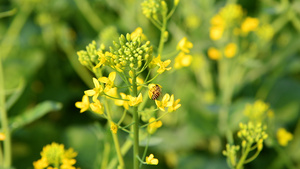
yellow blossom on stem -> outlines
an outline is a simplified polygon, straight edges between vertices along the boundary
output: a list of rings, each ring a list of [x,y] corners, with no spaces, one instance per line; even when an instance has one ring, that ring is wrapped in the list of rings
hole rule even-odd
[[[150,155],[146,157],[146,163],[150,165],[157,165],[159,161],[157,160],[159,159],[154,158],[154,156],[155,155],[151,154]]]
[[[127,111],[129,108],[129,106],[128,101],[125,100],[129,99],[127,95],[124,93],[120,93],[121,97],[123,100],[117,99],[116,101],[115,99],[115,104],[118,106],[123,106]]]
[[[49,165],[46,158],[42,158],[34,162],[33,163],[34,169],[43,169],[47,167]]]
[[[102,51],[98,51],[97,53],[99,58],[98,57],[99,63],[93,68],[95,69],[101,67],[103,64],[104,66],[107,61],[106,56],[108,56],[113,55],[111,53],[106,51],[103,55],[103,52]]]
[[[89,103],[90,105],[89,99],[87,95],[85,95],[82,97],[82,101],[80,102],[76,102],[75,105],[76,107],[81,109],[80,112],[81,113],[82,113],[88,110],[89,108]]]
[[[99,100],[95,100],[93,104],[92,102],[90,105],[91,110],[95,112],[95,113],[102,114],[104,113],[104,108],[102,104],[101,104]]]
[[[179,104],[180,100],[181,99],[176,99],[178,100],[174,101],[174,95],[172,94],[169,102],[170,104],[169,109],[168,107],[168,112],[172,112],[177,110],[177,109],[181,107],[181,104]]]
[[[163,101],[155,100],[155,102],[157,106],[160,110],[165,111],[165,107],[167,107],[171,106],[171,104],[173,103],[169,102],[170,98],[170,95],[169,94],[165,94],[162,100]]]
[[[210,38],[213,40],[218,40],[222,38],[224,30],[224,27],[222,26],[214,26],[210,28]]]
[[[213,47],[210,47],[208,50],[208,54],[209,58],[210,58],[214,60],[219,60],[222,56],[221,52],[217,49]]]
[[[99,96],[103,91],[103,89],[99,82],[96,78],[93,78],[93,82],[95,87],[96,88],[84,91],[85,95],[89,96],[93,96],[92,99],[93,101],[97,100]]]
[[[183,37],[179,42],[177,45],[177,50],[180,50],[185,53],[189,53],[190,52],[189,48],[190,50],[193,46],[193,43],[189,42],[186,37]]]
[[[241,26],[241,28],[242,32],[246,34],[251,31],[255,31],[259,24],[259,20],[257,18],[247,17],[243,22]]]
[[[160,121],[155,121],[157,120],[153,117],[149,119],[149,123],[150,123],[147,128],[148,133],[152,134],[155,133],[156,130],[162,126],[162,122],[159,120]]]
[[[4,133],[2,131],[0,134],[0,141],[4,141],[6,137]]]
[[[293,137],[292,133],[291,133],[287,131],[285,130],[287,129],[281,128],[279,129],[278,129],[277,133],[277,137],[278,143],[282,146],[287,146],[288,142],[292,140],[293,138]]]
[[[108,95],[107,97],[108,99],[112,99],[110,98],[113,97],[118,97],[117,88],[118,87],[112,87],[114,88],[110,88],[108,91],[107,90],[105,94]],[[112,97],[108,97],[109,96],[111,96]]]
[[[181,68],[182,67],[187,67],[191,64],[192,60],[192,56],[191,55],[187,55],[183,52],[178,53],[180,54],[175,58],[174,68],[177,69]]]
[[[211,25],[219,27],[224,27],[225,23],[223,17],[222,19],[221,15],[218,14],[214,16],[210,21]]]
[[[161,61],[161,57],[160,55],[158,56],[152,60],[150,64],[159,66],[159,69],[156,71],[160,74],[163,73],[166,69],[168,72],[171,68],[172,67],[168,67],[167,69],[167,67],[171,62],[171,60],[169,59],[165,61]]]
[[[128,102],[130,106],[136,106],[143,101],[142,98],[143,100],[141,92],[138,96],[139,97],[134,97],[129,95],[128,97],[129,101],[130,102]]]
[[[227,58],[231,58],[235,56],[237,52],[237,45],[234,43],[229,43],[225,48],[225,49],[224,53]]]
[[[117,134],[118,126],[113,122],[111,122],[111,124],[110,128],[112,132],[112,133]]]
[[[140,36],[141,38],[141,40],[147,40],[147,36],[146,38],[145,34],[143,34],[143,31],[141,27],[137,27],[131,34],[131,40],[132,40],[137,37]]]
[[[112,88],[113,88],[114,84],[114,81],[116,77],[116,72],[111,72],[108,77],[102,77],[98,79],[101,83],[105,83],[106,84],[105,87],[104,91],[107,92]]]

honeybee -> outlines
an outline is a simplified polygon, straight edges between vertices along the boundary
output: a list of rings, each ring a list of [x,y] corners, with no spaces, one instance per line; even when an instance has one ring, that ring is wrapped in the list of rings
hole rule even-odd
[[[154,84],[150,87],[149,92],[149,96],[152,100],[156,100],[161,94],[162,90],[161,88],[163,88],[161,86],[157,84]]]

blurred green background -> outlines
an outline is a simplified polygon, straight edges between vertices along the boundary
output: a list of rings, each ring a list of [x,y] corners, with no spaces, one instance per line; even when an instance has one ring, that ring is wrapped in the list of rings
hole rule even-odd
[[[78,63],[76,53],[93,40],[100,41],[108,45],[112,43],[113,39],[121,34],[130,33],[140,26],[154,47],[158,44],[160,33],[142,13],[141,0],[23,0],[0,0],[0,12],[14,10],[10,16],[0,18],[0,56],[3,61],[5,84],[7,91],[19,90],[19,98],[8,111],[8,116],[12,118],[22,114],[37,105],[48,104],[50,112],[46,111],[35,121],[14,130],[12,137],[13,166],[18,169],[33,169],[32,162],[40,158],[40,152],[43,146],[52,142],[64,143],[66,147],[73,147],[78,153],[76,166],[85,169],[91,169],[100,168],[104,145],[103,140],[107,137],[105,125],[107,121],[95,117],[89,113],[80,114],[74,104],[81,99],[84,90],[89,89],[92,84],[91,74]],[[212,169],[227,168],[226,159],[222,154],[226,141],[225,137],[220,133],[218,126],[218,110],[220,106],[220,91],[217,84],[218,70],[218,65],[207,57],[207,49],[215,44],[209,37],[210,19],[228,2],[223,0],[182,0],[168,24],[169,38],[163,53],[171,53],[176,47],[179,40],[185,36],[194,44],[191,54],[194,60],[190,67],[179,69],[160,77],[157,81],[163,86],[164,92],[174,93],[176,97],[181,99],[182,107],[176,112],[163,119],[164,124],[153,137],[158,140],[159,144],[152,146],[148,152],[153,152],[160,161],[159,166],[148,166],[144,168]],[[267,144],[257,159],[244,167],[249,168],[300,168],[300,122],[299,118],[300,110],[300,33],[300,1],[277,0],[251,1],[240,0],[236,2],[246,11],[246,15],[259,18],[264,22],[277,26],[273,37],[266,47],[257,51],[259,57],[252,64],[257,65],[249,78],[234,92],[229,112],[230,123],[237,124],[243,109],[246,103],[252,103],[257,99],[261,99],[268,103],[275,113],[273,136],[277,128],[284,127],[294,135],[292,142],[286,147],[274,149]],[[211,86],[203,85],[207,75],[211,78]],[[126,161],[131,160],[131,151],[125,157]],[[63,106],[59,109],[58,101]],[[167,1],[170,6],[174,3]],[[237,129],[237,125],[231,129]],[[126,134],[121,132],[121,136]]]

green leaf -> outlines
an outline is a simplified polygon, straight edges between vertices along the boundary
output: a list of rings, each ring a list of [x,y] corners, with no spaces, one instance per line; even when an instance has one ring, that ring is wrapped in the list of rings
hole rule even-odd
[[[58,102],[50,101],[45,101],[41,103],[40,103],[34,107],[15,117],[10,118],[9,121],[9,125],[11,130],[15,130],[16,129],[24,126],[38,119],[44,115],[51,111],[59,110],[62,106],[62,104]]]
[[[9,98],[6,103],[6,110],[8,111],[20,97],[22,94],[24,90],[25,84],[25,80],[22,78],[20,81],[19,86],[14,90],[12,94]]]

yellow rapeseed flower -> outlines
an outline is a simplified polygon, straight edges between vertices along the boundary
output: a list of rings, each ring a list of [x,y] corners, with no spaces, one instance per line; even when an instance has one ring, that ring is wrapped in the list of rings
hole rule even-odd
[[[90,104],[90,107],[92,111],[99,114],[103,114],[104,112],[104,108],[102,104],[101,104],[99,100],[95,100],[95,102]]]
[[[292,133],[291,133],[287,131],[285,131],[287,130],[283,128],[279,128],[277,132],[277,137],[278,143],[282,146],[287,146],[288,142],[292,140],[293,138],[293,137]]]
[[[138,96],[139,97],[134,97],[130,95],[128,96],[129,102],[128,102],[130,106],[136,106],[143,101],[143,100],[141,92]]]
[[[147,40],[147,36],[146,38],[145,34],[143,34],[143,31],[141,27],[137,27],[131,34],[131,40],[132,40],[137,37],[140,36],[141,38],[141,40]]]
[[[257,18],[247,17],[243,22],[241,26],[241,31],[246,34],[247,34],[251,31],[255,31],[259,24],[259,20]]]
[[[38,160],[34,162],[33,161],[33,165],[34,169],[43,169],[47,167],[49,165],[46,158],[42,158]]]
[[[147,128],[148,133],[152,134],[155,133],[156,130],[162,126],[162,122],[159,120],[160,121],[155,121],[157,120],[153,117],[149,119],[149,123],[150,123]]]
[[[160,110],[165,111],[165,107],[168,107],[172,105],[172,103],[168,101],[170,100],[170,95],[169,94],[165,94],[162,100],[163,101],[155,100],[155,102],[157,106]]]
[[[225,49],[224,53],[227,58],[231,58],[235,56],[237,52],[237,45],[234,43],[229,43],[225,48]]]
[[[122,100],[117,99],[116,101],[115,99],[115,104],[118,106],[123,106],[127,111],[129,108],[129,106],[128,101],[125,101],[129,99],[128,95],[127,95],[124,93],[120,93]]]
[[[225,27],[225,24],[224,20],[221,16],[221,15],[218,14],[214,16],[210,21],[211,25],[219,27]]]
[[[156,65],[159,66],[159,69],[156,71],[160,74],[167,70],[168,71],[172,68],[170,67],[167,68],[167,67],[171,62],[171,60],[169,59],[165,61],[161,61],[161,57],[160,55],[158,56],[152,60],[150,64],[152,65]]]
[[[0,134],[0,141],[4,141],[6,137],[4,133],[2,131]]]
[[[217,49],[213,47],[210,47],[208,50],[208,55],[210,59],[217,60],[221,59],[222,55],[220,51]]]
[[[185,20],[185,23],[188,28],[192,29],[196,29],[200,26],[201,22],[200,18],[196,15],[194,14],[187,16]]]
[[[157,160],[159,159],[154,158],[154,156],[155,155],[151,154],[150,155],[146,157],[146,163],[150,165],[157,165],[159,161]]]
[[[180,52],[176,58],[175,59],[174,68],[177,69],[181,68],[182,67],[187,67],[191,64],[192,60],[192,56],[191,55],[187,55],[183,52]]]
[[[89,108],[89,103],[90,105],[89,99],[87,95],[85,95],[82,97],[82,101],[80,102],[76,102],[75,105],[76,107],[81,109],[80,112],[81,113],[82,113],[88,110]]]
[[[219,11],[219,14],[224,20],[227,24],[231,24],[236,20],[240,19],[243,15],[243,11],[241,6],[236,4],[229,4],[225,6]]]
[[[113,88],[114,84],[114,81],[116,77],[116,72],[112,72],[107,76],[109,77],[102,77],[98,79],[101,83],[105,83],[106,84],[105,87],[104,91],[107,92],[112,88]]]
[[[112,132],[112,133],[117,134],[118,126],[113,122],[111,122],[111,124],[110,128]]]
[[[177,110],[177,109],[181,107],[181,104],[179,104],[180,100],[181,99],[176,99],[178,100],[174,101],[174,95],[172,94],[169,102],[170,104],[168,110],[168,112],[172,112]]]
[[[222,26],[212,26],[210,29],[210,38],[213,40],[218,40],[222,38],[224,30],[224,27]]]
[[[189,53],[190,52],[189,48],[190,50],[193,46],[193,43],[189,42],[186,37],[183,37],[179,42],[177,45],[177,50],[179,50],[185,53]]]
[[[95,87],[96,88],[84,91],[85,95],[89,96],[93,96],[92,99],[93,101],[97,100],[99,96],[103,91],[103,89],[99,82],[96,78],[93,78],[93,82]]]
[[[38,161],[33,162],[34,169],[46,169],[44,168],[51,169],[57,169],[56,167],[54,168],[51,166],[59,166],[60,169],[75,169],[75,167],[73,166],[76,162],[76,160],[74,159],[77,155],[78,154],[72,150],[74,149],[71,148],[67,150],[64,149],[64,145],[62,144],[58,144],[53,142],[52,144],[46,145],[41,153],[41,159],[37,160]]]

